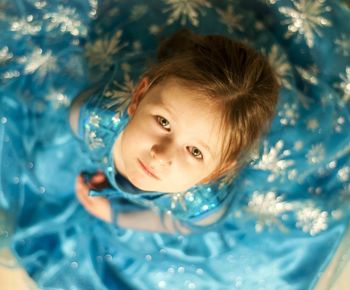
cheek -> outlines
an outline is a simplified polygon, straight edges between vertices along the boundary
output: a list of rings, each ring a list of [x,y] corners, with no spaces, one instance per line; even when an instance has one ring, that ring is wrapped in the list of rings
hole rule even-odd
[[[124,130],[123,135],[121,146],[122,146],[122,152],[126,154],[130,154],[135,153],[135,151],[140,149],[142,148],[146,148],[148,143],[150,142],[150,134],[147,130],[147,127],[144,126],[137,122],[133,122],[133,119],[126,127]]]

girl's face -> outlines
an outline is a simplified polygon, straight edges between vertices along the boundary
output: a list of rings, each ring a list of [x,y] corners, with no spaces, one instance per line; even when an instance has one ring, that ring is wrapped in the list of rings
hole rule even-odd
[[[176,78],[170,78],[154,86],[146,92],[148,85],[148,79],[144,78],[139,84],[132,97],[131,103],[128,109],[130,120],[125,129],[118,138],[113,148],[113,153],[116,166],[120,173],[124,175],[133,185],[142,190],[149,191],[156,191],[169,193],[185,191],[200,182],[211,174],[218,165],[222,140],[219,130],[220,110],[215,106],[207,101],[205,96],[184,86]]]

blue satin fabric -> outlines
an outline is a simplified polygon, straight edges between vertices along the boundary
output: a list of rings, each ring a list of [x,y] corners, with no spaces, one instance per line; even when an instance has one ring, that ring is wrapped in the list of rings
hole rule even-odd
[[[43,289],[288,289],[312,289],[332,257],[348,223],[350,194],[349,73],[349,8],[341,2],[327,1],[189,1],[186,7],[171,1],[68,1],[3,0],[0,4],[0,24],[2,35],[0,42],[0,246],[9,245],[19,262]],[[134,231],[109,225],[89,215],[75,198],[74,189],[75,178],[82,171],[108,170],[94,154],[85,139],[78,139],[72,133],[68,122],[69,104],[86,87],[101,87],[101,83],[108,83],[102,93],[113,103],[108,109],[124,111],[127,98],[148,63],[154,61],[157,42],[183,25],[201,33],[220,33],[251,44],[265,54],[276,69],[282,86],[278,111],[270,132],[262,142],[260,150],[254,159],[228,188],[223,188],[215,194],[229,194],[232,200],[224,220],[207,231],[186,236]],[[156,208],[161,212],[171,209],[171,199],[163,203],[147,203],[123,194],[126,210],[147,207]],[[190,216],[179,204],[175,204],[175,217],[185,221],[200,211],[190,198],[185,202]],[[110,121],[110,113],[97,104],[89,110],[100,113],[102,120]],[[82,123],[93,126],[93,120],[87,119]]]

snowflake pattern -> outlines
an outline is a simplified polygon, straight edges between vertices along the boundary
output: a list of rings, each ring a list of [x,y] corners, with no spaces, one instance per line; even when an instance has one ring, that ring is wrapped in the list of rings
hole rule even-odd
[[[292,2],[294,7],[295,8],[285,7],[280,7],[279,10],[287,19],[282,22],[282,24],[286,24],[288,26],[288,30],[285,35],[286,38],[290,38],[292,35],[297,34],[297,37],[304,36],[306,40],[306,44],[310,47],[314,47],[314,34],[317,34],[318,36],[322,36],[320,28],[326,26],[331,26],[331,22],[327,18],[322,16],[325,13],[329,12],[330,10],[329,6],[324,6],[324,0],[317,0],[313,1],[303,0],[296,0]]]
[[[284,86],[285,88],[290,89],[292,88],[291,84],[289,80],[293,75],[291,67],[289,63],[286,55],[282,53],[282,52],[277,45],[273,45],[267,55],[268,59],[275,71],[280,85]]]
[[[59,29],[63,33],[67,32],[74,36],[85,36],[87,33],[87,28],[81,21],[79,16],[74,8],[67,7],[59,5],[56,12],[47,13],[43,15],[43,19],[48,20],[47,26],[46,27],[47,31],[52,31],[55,29]]]
[[[130,16],[129,17],[130,20],[135,21],[139,20],[142,17],[148,13],[149,9],[150,8],[146,5],[144,4],[140,4],[132,7]]]
[[[218,14],[222,23],[226,25],[228,32],[231,33],[235,30],[243,31],[243,26],[242,28],[241,22],[243,18],[243,16],[236,13],[235,12],[232,5],[228,5],[228,6],[225,10],[219,9],[215,9]]]
[[[38,34],[41,30],[41,26],[40,25],[33,22],[33,17],[31,16],[29,16],[25,19],[14,20],[11,24],[10,29],[10,30],[16,32],[16,38],[18,38],[23,35],[34,35]]]
[[[289,211],[293,210],[293,205],[290,203],[284,201],[282,196],[278,196],[276,193],[271,191],[266,193],[262,193],[255,191],[250,199],[248,203],[248,211],[252,214],[257,217],[255,228],[257,232],[262,232],[266,226],[268,228],[271,230],[274,226],[280,227],[280,230],[284,230],[283,224],[280,220],[282,215]]]
[[[350,181],[350,168],[349,166],[345,166],[338,170],[337,176],[338,178],[341,182],[346,182]]]
[[[295,126],[299,118],[299,114],[297,110],[299,108],[298,107],[296,103],[289,104],[291,103],[286,103],[282,106],[284,107],[278,112],[278,114],[280,118],[280,123],[285,126],[289,125],[294,126]]]
[[[348,37],[344,34],[342,34],[341,33],[340,38],[336,38],[334,42],[336,46],[336,52],[341,54],[344,56],[350,56],[350,41]]]
[[[113,81],[111,85],[107,87],[106,88],[103,93],[104,96],[110,99],[110,100],[106,106],[106,108],[109,108],[118,107],[118,110],[122,111],[126,110],[127,107],[130,101],[130,97],[135,88],[135,84],[134,82],[127,71],[125,71],[124,76],[124,80],[122,84],[117,81]]]
[[[343,81],[336,85],[336,87],[340,88],[343,92],[342,96],[342,100],[345,104],[346,103],[350,101],[350,67],[346,67],[346,69],[345,74],[339,74],[339,75],[341,79]]]
[[[322,231],[326,230],[328,226],[328,214],[326,211],[322,211],[318,208],[311,206],[307,207],[305,207],[297,211],[297,222],[296,226],[312,236],[316,235],[317,234]]]
[[[273,230],[276,226],[281,232],[286,232],[288,228],[284,225],[284,221],[290,223],[291,219],[295,211],[295,226],[304,232],[313,236],[327,229],[328,227],[329,217],[328,212],[317,207],[309,201],[302,202],[298,201],[292,202],[294,201],[289,202],[285,201],[283,195],[278,195],[275,191],[263,192],[255,191],[251,196],[246,207],[246,211],[256,218],[255,230],[259,233],[266,229]],[[305,207],[305,202],[308,204]]]
[[[7,46],[6,46],[1,49],[0,50],[0,65],[4,64],[9,60],[13,58],[13,55],[9,50]]]
[[[273,147],[269,147],[267,141],[264,141],[264,150],[262,155],[258,163],[253,166],[253,168],[261,170],[266,170],[271,172],[268,177],[268,181],[271,182],[275,181],[277,177],[282,177],[287,173],[287,169],[293,165],[294,161],[290,159],[285,159],[291,154],[290,150],[283,150],[284,144],[283,140],[279,140]]]
[[[69,107],[70,103],[70,101],[68,97],[62,92],[56,91],[52,91],[44,98],[47,100],[52,104],[54,109],[56,110],[62,107],[66,107],[65,108]]]
[[[98,0],[89,0],[89,4],[91,8],[90,12],[89,13],[90,18],[95,18],[97,14],[98,2]]]
[[[205,8],[210,8],[211,6],[210,2],[206,0],[163,0],[169,7],[163,10],[164,13],[171,12],[171,13],[167,20],[167,25],[171,25],[176,21],[180,20],[181,25],[186,25],[187,21],[191,22],[193,26],[199,26],[199,14],[205,15]]]
[[[311,148],[307,153],[306,155],[308,163],[310,164],[314,164],[319,163],[324,160],[325,156],[325,149],[323,144],[321,143],[317,144],[315,144],[311,146]]]
[[[121,50],[129,44],[121,42],[122,30],[117,30],[111,38],[106,38],[98,39],[92,43],[87,43],[85,49],[86,47],[86,55],[89,61],[89,65],[92,67],[97,67],[100,71],[102,73],[106,72],[112,66],[113,62],[113,57]]]
[[[308,69],[305,69],[299,66],[296,66],[296,69],[301,77],[302,77],[302,79],[313,85],[317,85],[318,84],[317,73],[318,75],[318,70],[316,66],[312,66]]]
[[[311,131],[314,131],[319,128],[319,121],[317,119],[313,118],[312,118],[308,120],[307,121],[307,129]]]
[[[24,64],[24,74],[32,74],[37,73],[38,77],[41,82],[45,79],[49,72],[56,72],[58,69],[57,61],[55,56],[53,55],[51,51],[47,51],[46,53],[43,53],[42,49],[38,48],[36,48],[30,55],[22,57],[18,59],[18,62]]]

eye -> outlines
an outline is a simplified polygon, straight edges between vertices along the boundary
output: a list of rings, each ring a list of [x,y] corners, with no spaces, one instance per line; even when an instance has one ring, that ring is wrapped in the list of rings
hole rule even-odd
[[[188,150],[191,154],[191,155],[197,159],[203,159],[203,155],[199,149],[195,147],[191,146],[190,147],[189,145]]]
[[[157,122],[164,128],[169,131],[170,129],[170,124],[168,120],[160,116],[157,116]]]

